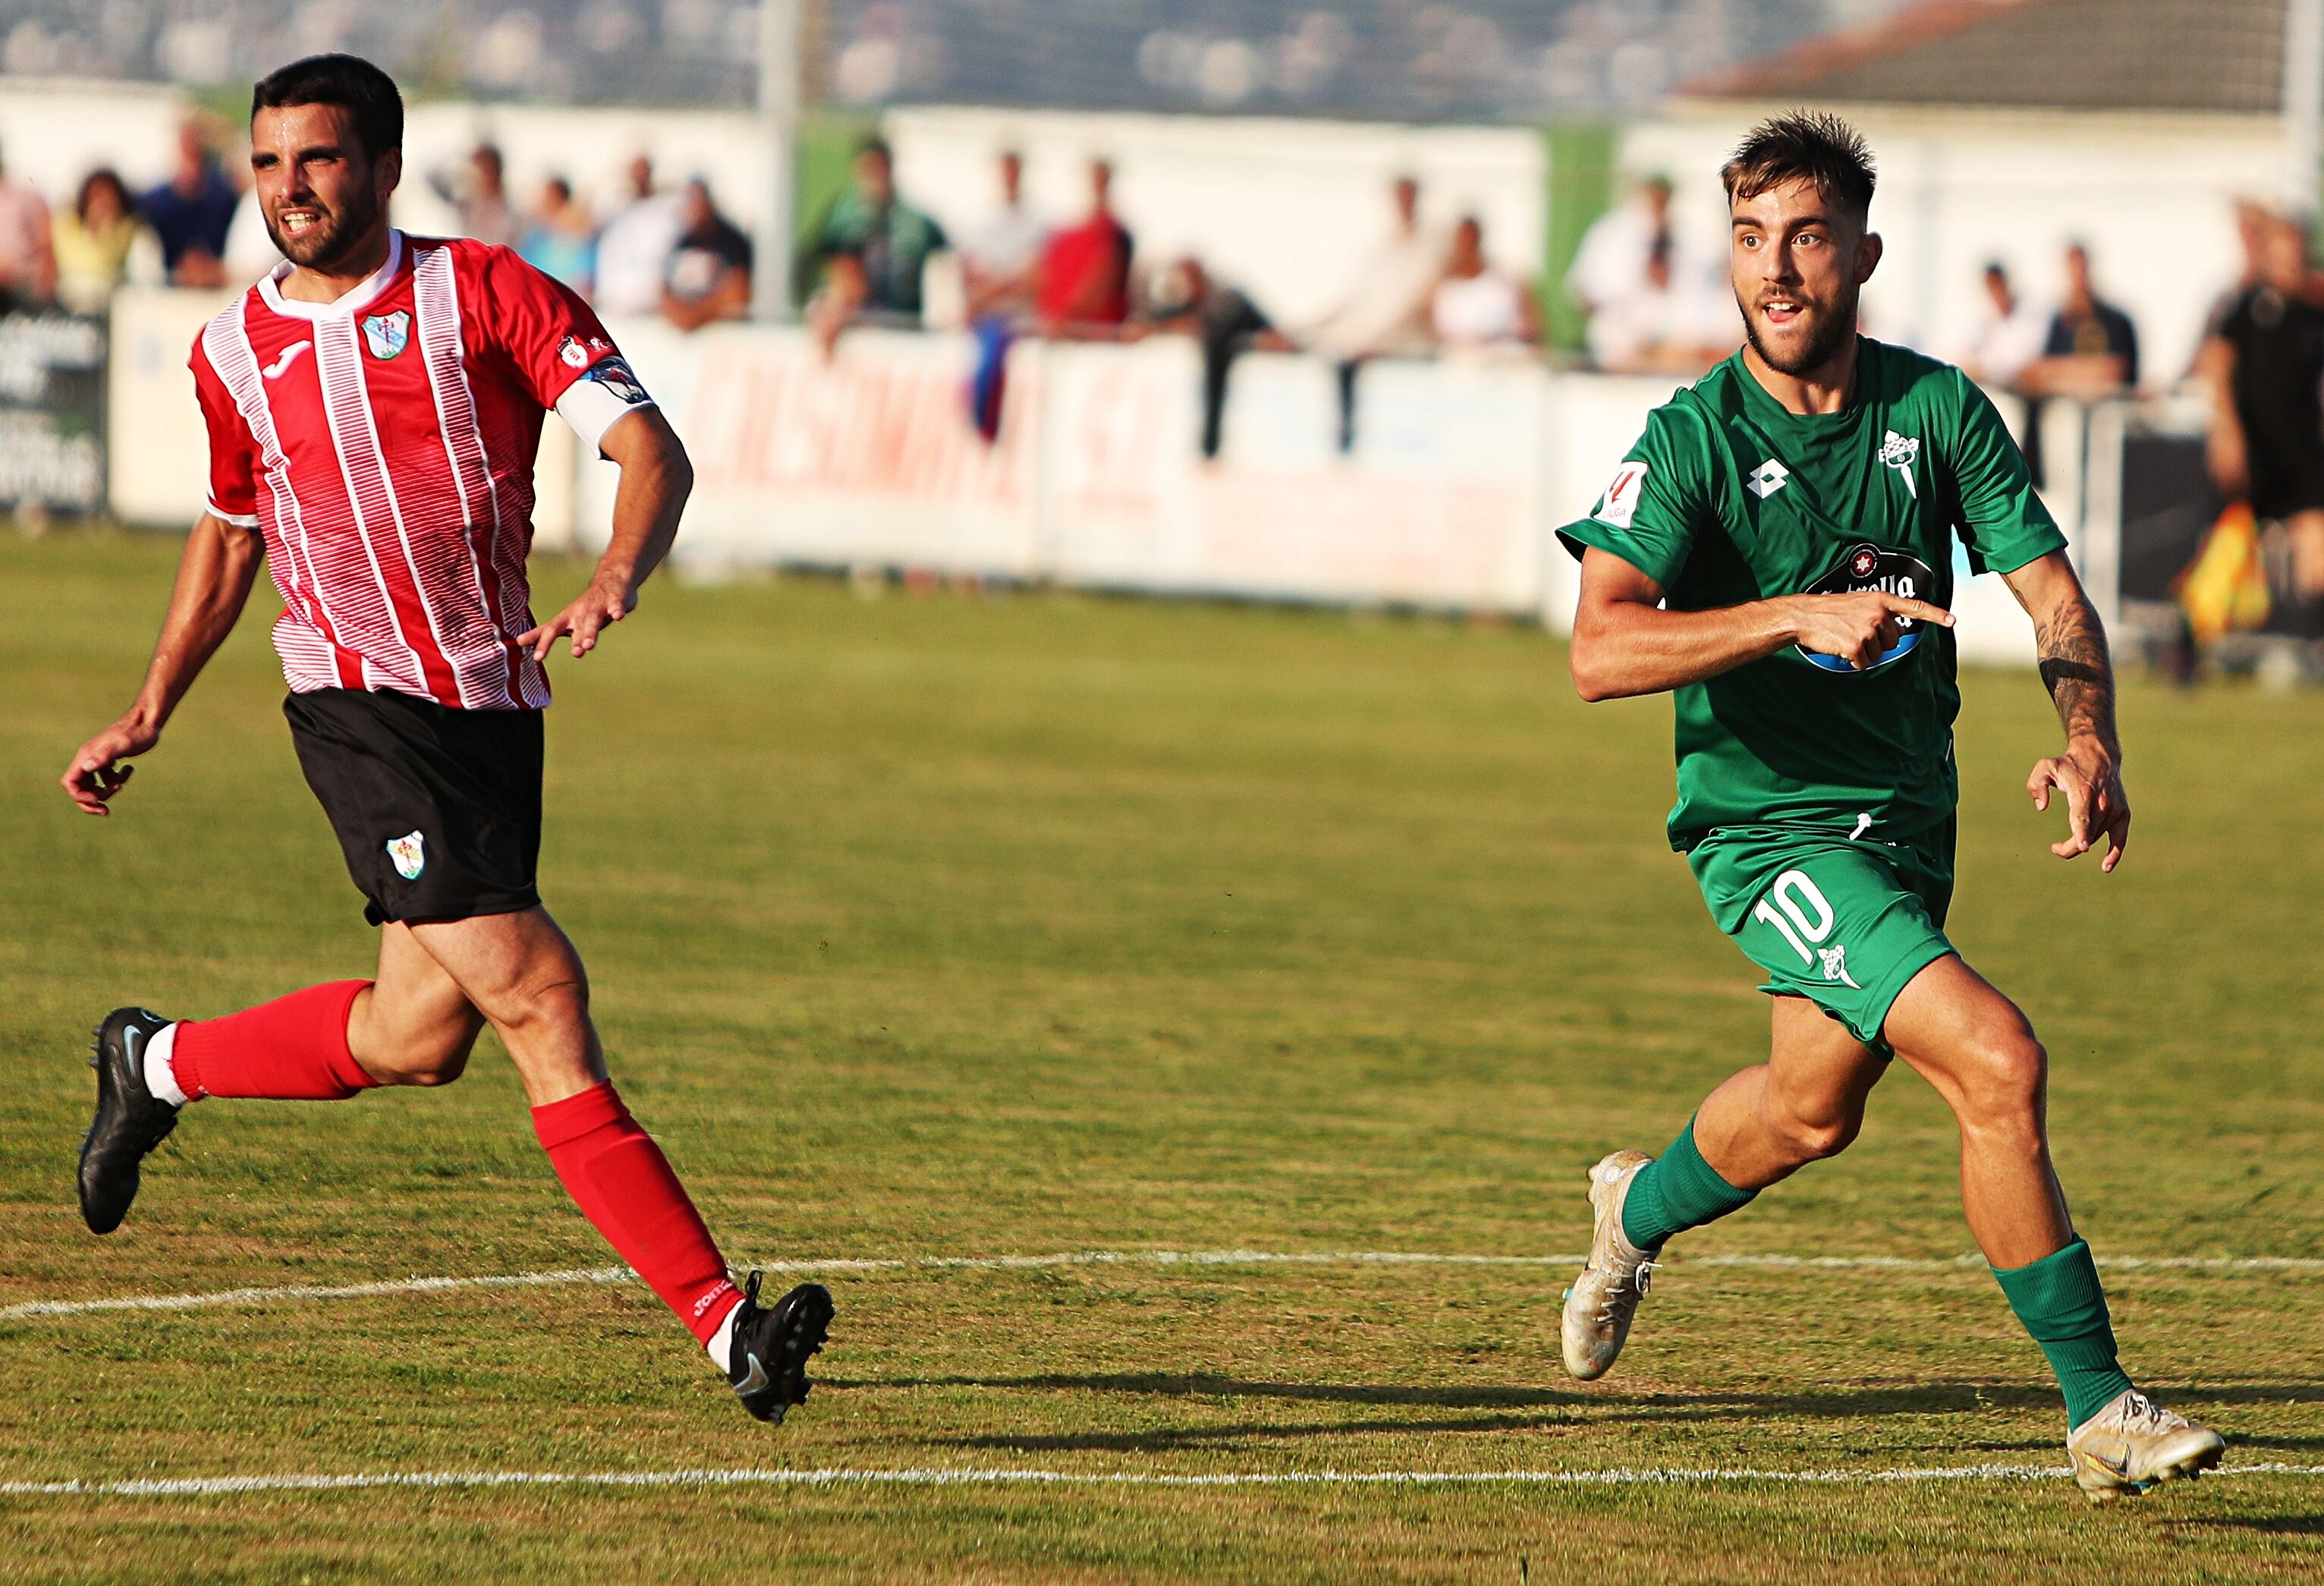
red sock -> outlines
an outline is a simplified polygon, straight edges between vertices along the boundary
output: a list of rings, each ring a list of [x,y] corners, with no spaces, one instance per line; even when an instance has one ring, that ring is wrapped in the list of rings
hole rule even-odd
[[[191,1099],[204,1096],[323,1100],[344,1099],[379,1083],[355,1061],[348,1041],[348,1023],[355,998],[372,982],[346,981],[312,986],[264,1004],[219,1019],[178,1023],[170,1065],[179,1085]]]
[[[532,1109],[533,1124],[560,1180],[590,1222],[706,1345],[741,1297],[706,1226],[658,1145],[633,1120],[609,1081],[573,1096]]]

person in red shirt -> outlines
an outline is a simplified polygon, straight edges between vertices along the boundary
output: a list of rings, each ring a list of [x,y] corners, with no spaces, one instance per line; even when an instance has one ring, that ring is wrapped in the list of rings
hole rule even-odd
[[[807,1394],[807,1362],[824,1342],[834,1309],[827,1290],[807,1283],[762,1308],[757,1272],[741,1291],[669,1162],[616,1094],[589,1010],[585,968],[537,892],[547,657],[561,640],[577,660],[636,606],[638,590],[672,544],[693,476],[680,443],[583,300],[500,245],[402,235],[385,218],[401,169],[402,105],[393,81],[366,60],[326,54],[287,66],[255,85],[251,127],[256,198],[284,262],[204,327],[190,359],[210,443],[209,503],[189,536],[152,662],[133,708],[76,752],[60,782],[83,810],[102,816],[239,615],[263,558],[285,603],[273,633],[290,691],[284,706],[303,773],[330,819],[381,942],[376,978],[322,984],[225,1018],[176,1021],[134,1006],[114,1010],[97,1028],[97,1104],[78,1172],[84,1221],[100,1235],[119,1226],[138,1190],[142,1159],[201,1097],[341,1100],[379,1084],[437,1085],[459,1078],[483,1025],[493,1025],[520,1072],[541,1146],[582,1212],[702,1342],[752,1415],[774,1422]],[[550,408],[621,472],[610,543],[584,593],[545,622],[534,619],[526,582],[535,448]]]
[[[1098,160],[1091,164],[1093,212],[1081,223],[1051,236],[1039,263],[1036,317],[1045,336],[1105,336],[1118,333],[1130,316],[1130,273],[1134,241],[1111,208],[1111,166]]]

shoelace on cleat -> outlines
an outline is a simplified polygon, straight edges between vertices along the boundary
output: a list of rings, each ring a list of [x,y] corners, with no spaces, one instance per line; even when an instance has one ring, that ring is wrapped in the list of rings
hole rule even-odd
[[[1653,1273],[1658,1264],[1648,1259],[1640,1260],[1631,1271],[1627,1286],[1634,1290],[1638,1297],[1644,1298],[1650,1293]],[[1612,1305],[1619,1299],[1626,1285],[1618,1279],[1609,1287],[1606,1296],[1607,1305],[1594,1318],[1601,1324],[1611,1324],[1615,1318]]]

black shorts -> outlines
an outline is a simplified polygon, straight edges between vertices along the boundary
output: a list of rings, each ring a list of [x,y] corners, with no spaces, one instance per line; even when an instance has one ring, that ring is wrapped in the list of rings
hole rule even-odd
[[[290,695],[283,705],[303,773],[335,828],[353,881],[365,898],[368,922],[444,920],[521,911],[539,905],[536,880],[541,826],[542,720],[538,709],[463,710],[395,692],[330,689]]]
[[[2324,443],[2304,447],[2278,447],[2254,437],[2248,447],[2247,458],[2250,501],[2255,515],[2264,521],[2282,521],[2302,512],[2324,510]]]

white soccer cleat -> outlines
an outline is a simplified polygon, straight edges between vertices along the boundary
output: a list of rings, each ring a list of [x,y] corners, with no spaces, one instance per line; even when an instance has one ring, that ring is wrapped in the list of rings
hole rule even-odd
[[[1625,1343],[1638,1302],[1648,1292],[1656,1251],[1642,1250],[1631,1244],[1622,1231],[1621,1209],[1633,1178],[1653,1157],[1636,1150],[1619,1150],[1606,1157],[1590,1171],[1590,1198],[1595,1215],[1592,1246],[1587,1265],[1565,1295],[1562,1320],[1562,1342],[1564,1368],[1576,1379],[1591,1381],[1609,1369]]]
[[[2069,1435],[2067,1445],[2073,1474],[2080,1489],[2095,1504],[2141,1494],[2158,1483],[2183,1479],[2191,1480],[2219,1465],[2227,1447],[2220,1434],[2159,1406],[2135,1388],[2126,1390]]]

